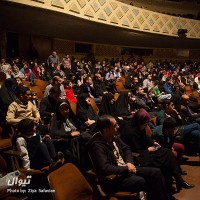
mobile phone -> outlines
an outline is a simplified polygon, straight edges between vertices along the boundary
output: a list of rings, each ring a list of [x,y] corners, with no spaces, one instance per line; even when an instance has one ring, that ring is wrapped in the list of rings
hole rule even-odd
[[[158,150],[160,147],[161,146],[155,146],[155,150]]]

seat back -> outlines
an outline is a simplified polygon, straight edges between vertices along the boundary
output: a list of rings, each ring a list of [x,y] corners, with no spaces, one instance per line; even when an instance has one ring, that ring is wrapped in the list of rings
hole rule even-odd
[[[95,102],[93,98],[90,98],[91,105],[94,110],[98,116],[99,110],[99,109]]]
[[[75,102],[69,101],[70,106],[72,111],[75,116],[76,116],[76,109],[77,103]]]
[[[85,178],[76,166],[70,163],[67,163],[58,169],[52,172],[48,175],[48,179],[51,189],[56,190],[54,191],[56,192],[52,193],[55,200],[64,200],[68,199],[73,200],[92,200],[93,195],[93,191],[91,187]]]
[[[37,96],[37,99],[40,101],[43,97],[43,93],[47,85],[47,83],[42,80],[36,79],[35,84],[36,85],[30,85],[32,84],[28,81],[23,81],[23,84],[30,88],[30,89],[32,92],[36,92]]]

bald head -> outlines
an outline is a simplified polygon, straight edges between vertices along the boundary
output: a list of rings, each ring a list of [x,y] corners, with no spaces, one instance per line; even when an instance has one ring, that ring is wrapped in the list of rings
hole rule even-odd
[[[181,99],[187,101],[185,100],[189,100],[189,96],[185,94],[181,96]]]

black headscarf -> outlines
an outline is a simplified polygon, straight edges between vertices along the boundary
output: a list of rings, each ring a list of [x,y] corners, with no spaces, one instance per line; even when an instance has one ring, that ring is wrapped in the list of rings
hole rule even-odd
[[[77,117],[82,121],[80,122],[86,123],[84,122],[88,121],[88,119],[97,121],[98,117],[98,116],[94,110],[91,105],[87,104],[86,100],[89,96],[87,95],[89,94],[84,93],[80,94],[77,98],[78,102],[77,103],[77,108],[76,113]]]
[[[116,112],[117,116],[122,117],[120,116],[124,117],[122,116],[127,116],[131,115],[131,111],[130,113],[128,106],[130,106],[130,104],[128,96],[128,92],[122,92],[119,96],[116,102]]]
[[[111,104],[111,100],[114,99],[114,95],[111,93],[106,93],[108,94],[104,94],[102,97],[102,98],[99,111],[99,115],[110,115],[116,117],[114,116],[118,116],[116,115],[115,106],[115,101],[114,104]]]

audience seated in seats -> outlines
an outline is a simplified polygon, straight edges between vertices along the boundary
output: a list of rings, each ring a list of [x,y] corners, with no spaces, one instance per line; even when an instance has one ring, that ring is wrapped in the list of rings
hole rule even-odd
[[[81,71],[82,76],[84,74],[91,75],[91,65],[90,67],[89,63],[85,63],[84,62],[83,67]]]
[[[134,76],[133,79],[132,89],[136,88],[138,86],[142,86],[141,82],[140,84],[139,81],[139,80],[137,76]]]
[[[114,95],[115,89],[115,83],[116,77],[114,75],[115,68],[111,65],[108,70],[108,71],[105,75],[105,83],[108,88],[109,92],[113,93]]]
[[[175,92],[172,97],[172,100],[174,104],[176,109],[179,111],[180,111],[180,100],[182,96],[182,95],[187,94],[186,91],[186,87],[184,83],[180,82],[178,85],[178,86]],[[189,99],[188,103],[189,103],[188,105],[191,110],[196,112],[200,112],[200,104],[198,103],[198,99],[196,98],[192,95],[188,94],[189,95]]]
[[[195,122],[200,123],[200,113],[196,113],[199,111],[197,109],[197,112],[193,112],[193,111],[189,106],[189,96],[185,94],[181,96],[180,100],[179,104],[180,102],[180,111],[181,115],[185,120],[185,121],[189,123],[189,122],[191,123]]]
[[[111,93],[106,93],[108,94],[104,94],[101,101],[99,113],[99,116],[104,115],[109,115],[113,116],[116,120],[120,128],[124,125],[126,120],[127,120],[130,115],[132,113],[128,112],[129,115],[127,116],[120,117],[120,116],[117,115],[116,104],[116,100],[115,102],[114,95]],[[126,92],[124,92],[124,93],[126,97]],[[118,101],[119,105],[121,104]],[[127,108],[126,106],[125,108]]]
[[[61,67],[60,64],[54,64],[54,66],[55,70],[53,71],[52,76],[58,76],[62,78],[66,77],[65,73],[62,69],[61,71]]]
[[[146,79],[144,79],[143,83],[143,87],[144,91],[148,93],[149,91],[150,93],[150,89],[151,91],[153,87],[152,76],[151,74],[147,74]]]
[[[93,82],[95,91],[97,96],[102,96],[107,93],[108,93],[108,91],[101,75],[101,74],[98,73],[94,75],[94,77]]]
[[[129,73],[127,77],[126,76],[125,84],[126,85],[124,85],[126,89],[132,89],[133,83],[133,78],[134,80],[133,74]]]
[[[154,85],[152,90],[153,96],[154,94],[158,101],[161,101],[167,99],[171,99],[171,96],[173,95],[169,94],[165,94],[165,92],[161,92],[158,85],[159,82],[158,81],[154,81],[153,83]]]
[[[59,99],[56,105],[56,109],[55,113],[52,118],[51,123],[51,134],[53,138],[58,139],[58,141],[54,144],[56,145],[56,149],[63,152],[67,158],[65,159],[69,161],[71,161],[70,160],[76,164],[80,165],[84,158],[84,146],[87,141],[91,138],[91,135],[86,131],[84,127],[82,127],[76,116],[73,113],[70,107],[70,105],[68,101],[64,99]]]
[[[67,53],[64,58],[63,58],[61,63],[64,69],[63,70],[67,78],[69,78],[71,71],[72,65],[70,57]]]
[[[172,101],[168,101],[170,102],[163,102],[163,110],[162,110],[157,113],[156,124],[159,125],[163,124],[165,118],[169,117],[173,117],[176,121],[175,135],[177,140],[182,141],[186,149],[186,151],[191,151],[191,147],[197,153],[199,153],[200,151],[200,125],[197,123],[191,123],[187,125],[179,113],[174,107],[174,105]]]
[[[85,127],[85,128],[89,129],[90,133],[93,134],[95,133],[96,129],[96,124],[98,117],[98,116],[92,107],[91,104],[89,95],[85,93],[81,93],[83,94],[78,95],[77,100],[78,98],[76,113],[77,118],[80,119],[80,120]]]
[[[194,80],[194,88],[199,94],[200,92],[200,73],[198,73]]]
[[[93,98],[96,103],[99,103],[100,101],[99,95],[98,97],[97,94],[93,85],[93,83],[92,79],[90,75],[87,75],[87,76],[83,78],[83,84],[80,85],[79,95],[80,94],[85,93],[89,95],[89,97]]]
[[[41,64],[40,67],[40,75],[39,73],[40,80],[42,80],[49,84],[49,82],[51,79],[51,75],[50,74],[45,68],[44,64]]]
[[[157,141],[161,146],[169,149],[172,150],[173,153],[177,160],[181,174],[185,174],[185,171],[181,170],[180,166],[184,152],[184,145],[180,143],[175,142],[175,133],[176,121],[171,117],[169,117],[164,120],[163,125],[156,126],[153,130],[152,133],[151,137]]]
[[[36,80],[36,76],[35,75],[29,67],[30,67],[28,63],[26,62],[23,63],[23,68],[19,70],[24,74],[25,81],[26,80],[31,82],[34,81],[35,78]]]
[[[167,77],[166,80],[165,84],[163,86],[164,90],[166,94],[170,94],[173,95],[175,91],[175,88],[176,90],[174,83],[173,85],[173,81],[171,77]]]
[[[52,116],[54,115],[55,111],[55,107],[58,99],[59,99],[61,92],[59,87],[58,86],[54,86],[50,88],[49,94],[48,96],[43,98],[40,103],[40,107],[39,111],[40,111],[41,118],[44,122],[45,125],[50,124]]]
[[[40,79],[40,68],[36,62],[30,61],[29,63],[32,63],[32,65],[33,67],[31,68],[34,75],[34,74],[36,79]],[[31,65],[31,64],[30,65]]]
[[[77,102],[77,98],[76,97],[73,90],[73,84],[70,80],[66,80],[66,81],[67,82],[63,83],[65,90],[66,95],[66,99],[70,102],[75,102],[76,103]]]
[[[148,96],[148,94],[144,92],[144,89],[140,86],[136,86],[133,91],[133,93],[135,100],[136,108],[138,109],[143,108],[149,111],[152,107],[153,106],[153,102],[150,96]]]
[[[23,84],[23,80],[21,78],[17,77],[15,78],[17,86],[18,87],[22,86],[27,87],[27,86]]]
[[[117,117],[116,109],[115,106],[116,106],[115,103],[114,95],[113,94],[109,92],[109,93],[104,94],[102,97],[102,98],[99,110],[99,114],[100,116],[103,115],[111,115],[115,117]]]
[[[20,121],[18,125],[18,131],[19,131],[18,135],[16,139],[16,144],[17,148],[21,153],[25,154],[22,158],[22,164],[24,169],[41,169],[44,167],[49,166],[50,171],[54,170],[62,165],[62,160],[64,156],[60,151],[58,154],[56,154],[54,146],[49,135],[44,135],[43,137],[36,131],[36,127],[34,121],[30,119],[26,118]]]
[[[52,83],[46,86],[43,97],[47,97],[49,94],[50,88],[57,85],[58,86],[60,87],[61,93],[60,98],[65,98],[66,96],[64,89],[63,83],[62,85],[63,79],[59,76],[54,76],[52,79]]]
[[[0,71],[6,73],[8,69],[10,66],[10,64],[6,62],[7,61],[3,58],[1,58],[0,67]]]
[[[169,198],[162,174],[158,168],[148,167],[142,167],[134,165],[132,154],[130,148],[126,144],[122,142],[118,135],[118,129],[119,127],[115,119],[112,116],[104,115],[99,118],[98,122],[98,126],[99,132],[95,134],[89,142],[88,149],[95,171],[100,178],[102,188],[106,191],[111,191],[115,192],[119,191],[134,192],[146,191],[148,200],[153,200],[157,199],[162,200],[168,200]],[[103,179],[103,176],[113,175],[114,173],[117,177],[111,180]]]
[[[115,103],[115,112],[117,117],[121,117],[125,119],[130,117],[135,111],[136,108],[135,103],[135,98],[133,97],[131,92],[130,92],[124,91],[126,92],[121,92],[118,97]]]
[[[0,111],[1,109],[0,114],[1,112],[0,116],[0,120],[1,122],[5,121],[5,117],[9,106],[11,103],[17,99],[15,92],[16,92],[17,84],[15,80],[16,79],[10,78],[8,79],[6,79],[0,89]]]
[[[30,98],[32,94],[31,93],[30,89],[28,87],[24,87],[22,86],[17,88],[17,98],[14,102],[9,105],[7,113],[6,118],[7,123],[11,125],[16,125],[23,119],[27,118],[31,119],[37,123],[38,123],[40,119],[40,115],[38,110],[37,110],[36,106],[31,103]]]
[[[136,112],[132,119],[126,124],[122,130],[121,137],[124,142],[129,145],[132,151],[141,154],[137,157],[140,165],[143,166],[155,167],[160,168],[164,175],[168,190],[169,193],[171,193],[172,185],[172,177],[176,180],[176,185],[178,192],[182,188],[190,189],[195,186],[184,181],[181,175],[179,168],[172,151],[167,148],[161,147],[159,143],[155,142],[151,137],[147,135],[145,129],[151,118],[148,112],[142,108]]]

